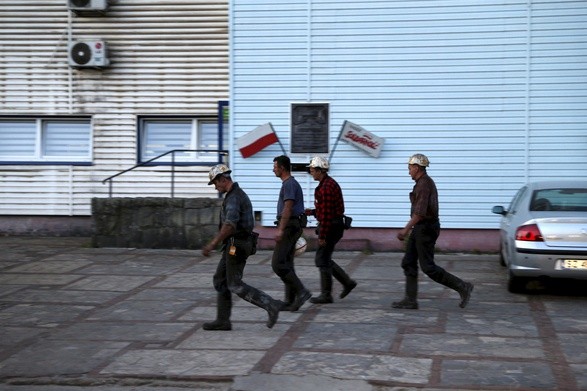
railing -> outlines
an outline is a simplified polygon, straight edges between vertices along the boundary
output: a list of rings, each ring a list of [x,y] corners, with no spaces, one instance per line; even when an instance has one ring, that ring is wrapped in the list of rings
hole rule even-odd
[[[138,164],[128,169],[124,170],[105,179],[102,182],[104,185],[107,181],[109,185],[109,197],[112,197],[112,193],[113,179],[123,174],[140,167],[147,166],[154,161],[170,154],[171,154],[171,198],[174,198],[175,174],[175,167],[178,165],[185,166],[202,165],[200,164],[186,163],[176,164],[175,159],[175,154],[178,153],[193,152],[212,153],[216,153],[223,158],[218,160],[226,163],[226,158],[228,155],[228,150],[220,150],[198,149],[194,150],[182,149],[177,149],[175,150],[171,150],[155,157],[147,161]]]

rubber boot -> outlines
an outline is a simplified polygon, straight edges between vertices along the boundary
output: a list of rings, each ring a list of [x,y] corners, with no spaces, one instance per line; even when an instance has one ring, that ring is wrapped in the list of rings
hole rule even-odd
[[[211,322],[203,323],[203,329],[206,330],[230,331],[232,328],[230,320],[232,304],[231,293],[226,294],[217,294],[217,319]]]
[[[343,290],[340,294],[339,297],[342,299],[348,295],[357,285],[356,281],[351,279],[347,273],[337,264],[332,260],[332,273],[333,277],[337,279],[343,286]]]
[[[265,309],[268,313],[268,319],[266,324],[268,328],[272,328],[277,321],[280,309],[281,309],[283,302],[274,299],[267,294],[253,287],[247,286],[245,294],[239,295],[242,299],[247,301],[261,308]]]
[[[462,301],[458,304],[460,308],[465,308],[469,301],[474,285],[468,282],[466,282],[446,271],[444,271],[439,282],[444,285],[458,292]]]
[[[400,301],[391,303],[393,308],[404,309],[418,309],[417,294],[418,296],[418,278],[413,276],[406,276],[405,298]]]
[[[316,304],[326,304],[333,303],[333,299],[331,294],[332,290],[332,272],[329,270],[320,270],[321,284],[321,293],[319,296],[311,298],[309,302]]]
[[[294,272],[290,272],[282,278],[286,285],[296,292],[295,297],[290,307],[290,311],[293,312],[297,311],[311,296],[311,292],[305,288],[301,281]]]
[[[287,286],[285,288],[285,299],[283,304],[280,310],[283,311],[291,311],[292,305],[294,301],[295,297],[295,290],[293,287]]]

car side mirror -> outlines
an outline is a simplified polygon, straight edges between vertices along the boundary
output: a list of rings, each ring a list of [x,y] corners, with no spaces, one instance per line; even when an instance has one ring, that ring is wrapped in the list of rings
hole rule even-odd
[[[494,206],[492,209],[492,213],[497,214],[504,216],[508,213],[507,212],[504,208],[503,206]]]

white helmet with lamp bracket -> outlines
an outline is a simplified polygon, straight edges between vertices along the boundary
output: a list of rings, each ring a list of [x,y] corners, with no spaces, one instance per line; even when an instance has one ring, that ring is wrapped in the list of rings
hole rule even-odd
[[[209,181],[208,185],[212,185],[214,180],[219,176],[223,174],[230,174],[232,171],[224,164],[219,164],[212,167],[209,172],[209,177],[210,181]]]
[[[428,167],[430,163],[429,164],[429,160],[425,155],[417,153],[411,156],[408,162],[409,165],[415,164],[424,167]]]
[[[324,170],[328,170],[329,168],[329,164],[327,160],[324,157],[320,156],[316,156],[311,159],[310,164],[306,167],[309,168],[318,168]]]

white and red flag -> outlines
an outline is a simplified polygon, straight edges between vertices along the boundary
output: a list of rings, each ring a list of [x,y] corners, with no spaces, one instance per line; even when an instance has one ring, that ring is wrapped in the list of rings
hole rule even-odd
[[[247,158],[257,153],[263,149],[279,141],[271,123],[267,123],[262,125],[261,125],[248,133],[240,137],[236,141],[237,147],[242,154],[243,158]]]
[[[345,120],[343,124],[339,138],[353,146],[366,152],[373,157],[377,158],[381,152],[385,139],[377,136],[358,125]]]

